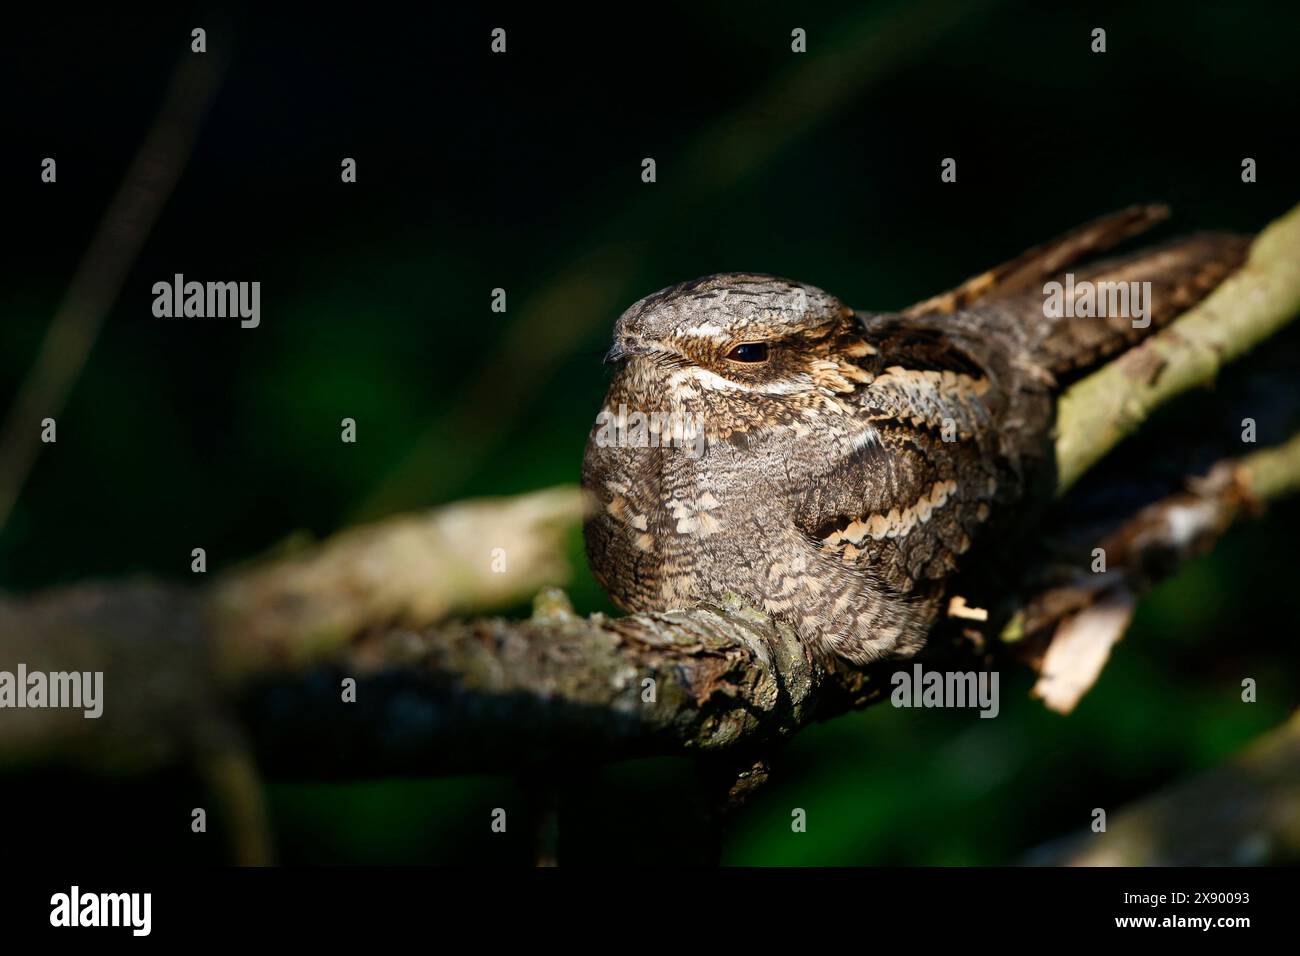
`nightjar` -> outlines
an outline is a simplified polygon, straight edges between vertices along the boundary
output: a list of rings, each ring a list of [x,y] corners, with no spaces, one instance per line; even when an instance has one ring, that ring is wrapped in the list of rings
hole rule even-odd
[[[1227,234],[1201,234],[1079,269],[1067,285],[1065,308],[1046,308],[1045,286],[1074,264],[1152,225],[1167,214],[1162,206],[1142,206],[1104,217],[901,313],[856,312],[820,288],[766,275],[718,274],[674,286],[637,301],[617,321],[607,360],[616,367],[605,405],[587,443],[582,482],[595,501],[584,532],[593,573],[621,607],[631,611],[668,610],[721,599],[729,592],[792,625],[813,653],[837,655],[859,664],[918,651],[945,605],[949,584],[974,545],[1024,508],[1049,473],[1054,397],[1070,378],[1132,344],[1199,300],[1242,262],[1249,240]],[[1146,291],[1150,322],[1134,321],[1134,304],[1102,317],[1101,299],[1082,302],[1086,290],[1118,288]]]

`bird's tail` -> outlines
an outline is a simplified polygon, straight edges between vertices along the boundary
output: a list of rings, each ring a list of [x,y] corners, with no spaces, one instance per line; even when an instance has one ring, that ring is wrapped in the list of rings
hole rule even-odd
[[[1030,339],[1037,364],[1058,376],[1083,371],[1134,345],[1151,332],[1162,327],[1203,299],[1244,261],[1251,238],[1229,233],[1202,233],[1185,237],[1129,255],[1101,262],[1077,272],[1052,278],[1039,297],[1030,297],[1029,306],[1039,306],[1043,329]]]
[[[1059,377],[1082,371],[1125,349],[1196,304],[1244,261],[1251,237],[1222,233],[1196,234],[1116,258],[1081,266],[1077,271],[1067,271],[1074,263],[1083,261],[1156,224],[1168,215],[1165,206],[1136,206],[1098,219],[1025,253],[907,311],[908,316],[939,315],[997,302],[1037,366]]]

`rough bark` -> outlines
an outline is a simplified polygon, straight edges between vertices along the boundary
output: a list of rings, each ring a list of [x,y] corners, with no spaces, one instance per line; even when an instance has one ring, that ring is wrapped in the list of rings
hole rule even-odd
[[[739,605],[611,619],[575,616],[560,592],[545,592],[530,620],[479,619],[414,630],[383,631],[353,645],[344,657],[289,683],[273,679],[250,687],[244,698],[246,722],[266,764],[296,774],[444,773],[528,768],[533,764],[587,763],[654,754],[706,753],[759,748],[791,735],[813,719],[867,702],[877,691],[867,674],[810,659],[791,630]],[[339,705],[339,683],[347,675],[359,680],[356,706]],[[312,739],[327,741],[327,759]]]

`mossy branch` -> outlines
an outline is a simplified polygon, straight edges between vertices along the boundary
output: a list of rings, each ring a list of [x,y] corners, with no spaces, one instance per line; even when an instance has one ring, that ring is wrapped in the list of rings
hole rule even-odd
[[[1221,367],[1239,357],[1281,329],[1300,313],[1300,209],[1299,205],[1265,229],[1252,244],[1246,263],[1204,300],[1165,329],[1068,389],[1058,403],[1056,450],[1059,494],[1064,494],[1091,467],[1140,426],[1158,408],[1192,388],[1211,384]]]

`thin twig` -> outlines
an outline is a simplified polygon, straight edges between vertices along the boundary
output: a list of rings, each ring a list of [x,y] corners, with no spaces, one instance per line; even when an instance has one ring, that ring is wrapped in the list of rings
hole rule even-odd
[[[41,420],[59,416],[90,354],[103,323],[164,204],[178,180],[222,71],[219,53],[188,55],[176,71],[160,114],[135,157],[78,266],[63,301],[50,324],[34,364],[17,395],[0,436],[0,530],[4,527],[40,451]]]

